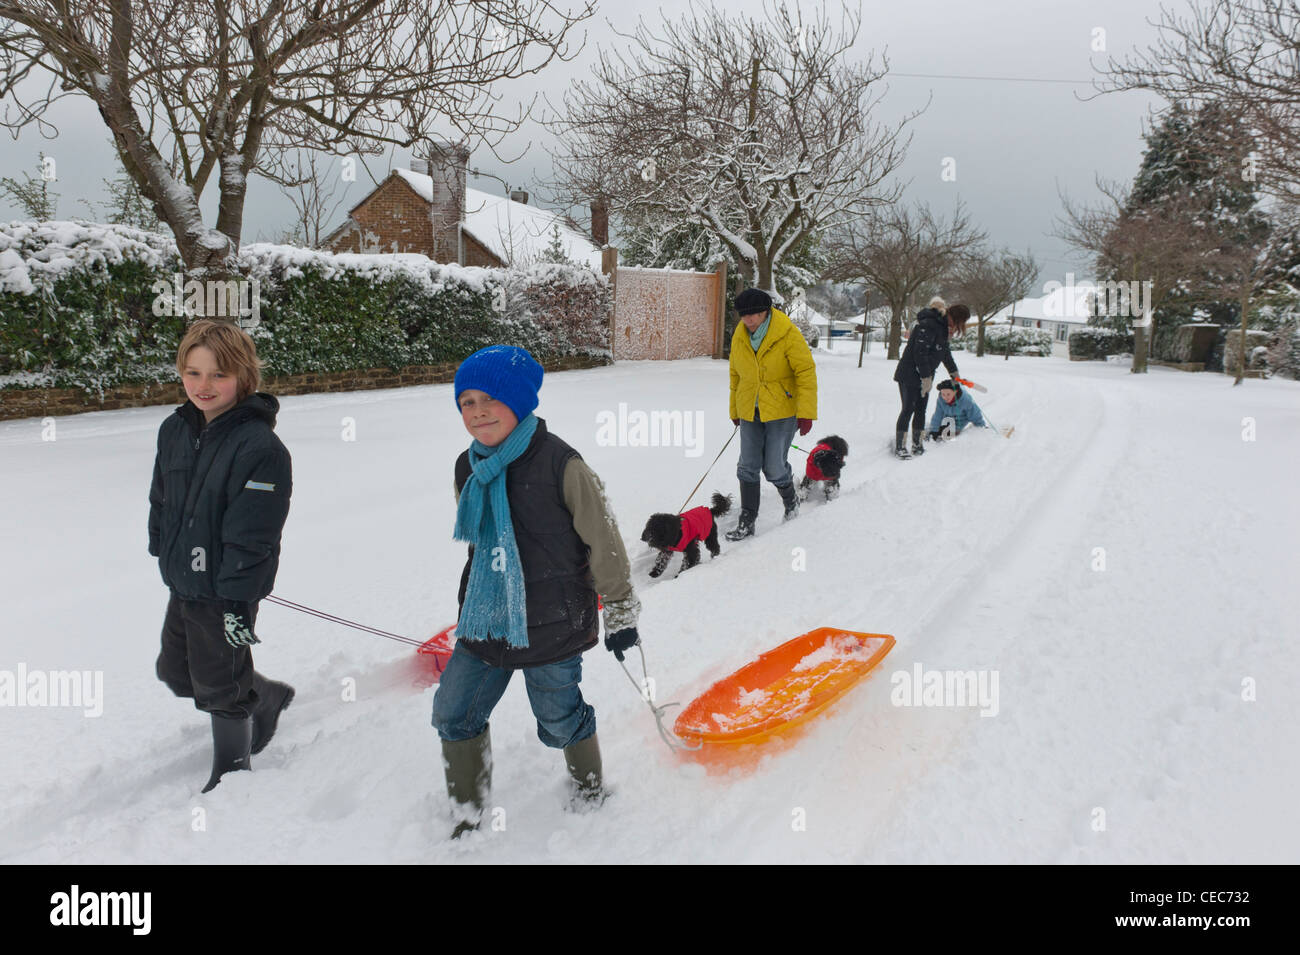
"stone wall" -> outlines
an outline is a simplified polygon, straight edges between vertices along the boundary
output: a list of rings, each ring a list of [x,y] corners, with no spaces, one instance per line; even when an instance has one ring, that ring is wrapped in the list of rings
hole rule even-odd
[[[83,392],[78,389],[0,389],[0,420],[49,416],[56,417],[92,411],[116,410],[124,408],[184,403],[185,397],[181,384],[152,384],[108,388],[102,396]],[[453,381],[457,362],[437,365],[410,366],[400,369],[373,369],[263,377],[262,390],[280,397],[293,395],[371,390],[437,383],[448,383]],[[570,357],[544,363],[548,372],[598,367],[608,363],[603,359],[584,357]]]

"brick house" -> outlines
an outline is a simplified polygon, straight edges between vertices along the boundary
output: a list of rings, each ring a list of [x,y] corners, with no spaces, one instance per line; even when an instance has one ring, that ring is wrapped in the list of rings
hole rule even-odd
[[[567,259],[601,269],[601,247],[565,217],[529,204],[527,193],[515,192],[508,197],[466,187],[467,150],[461,145],[434,145],[430,161],[412,160],[409,169],[396,169],[349,211],[347,220],[324,239],[323,246],[333,252],[398,252],[423,254],[438,262],[487,267],[527,264],[541,260],[557,239]],[[593,208],[593,226],[607,228],[607,216]]]

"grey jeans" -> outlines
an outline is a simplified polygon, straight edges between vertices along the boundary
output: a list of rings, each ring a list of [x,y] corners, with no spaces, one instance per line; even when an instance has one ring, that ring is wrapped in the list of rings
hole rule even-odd
[[[741,420],[741,447],[737,470],[737,478],[743,482],[759,482],[760,470],[768,480],[779,487],[791,484],[793,480],[793,473],[787,459],[789,450],[797,429],[797,417],[791,417],[765,422]]]

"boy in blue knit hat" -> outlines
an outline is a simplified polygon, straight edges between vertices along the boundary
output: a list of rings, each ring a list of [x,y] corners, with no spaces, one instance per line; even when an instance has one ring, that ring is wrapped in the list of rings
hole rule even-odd
[[[563,749],[573,783],[575,804],[599,804],[604,797],[594,709],[580,692],[581,654],[599,642],[598,593],[604,601],[605,645],[619,658],[639,640],[636,627],[640,606],[631,585],[629,560],[600,481],[575,450],[548,430],[544,421],[533,414],[545,372],[523,348],[498,345],[475,352],[458,367],[453,394],[473,443],[455,462],[457,514],[454,536],[470,545],[460,585],[457,641],[433,701],[433,722],[441,739],[447,787],[458,817],[453,837],[478,827],[490,784],[491,763],[488,719],[516,670],[522,670],[539,737],[546,746]]]

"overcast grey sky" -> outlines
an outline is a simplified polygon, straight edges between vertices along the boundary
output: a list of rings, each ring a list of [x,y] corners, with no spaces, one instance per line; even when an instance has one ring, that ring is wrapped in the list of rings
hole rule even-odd
[[[859,50],[887,52],[890,67],[889,90],[878,110],[881,121],[893,121],[933,99],[927,111],[910,125],[912,140],[900,177],[907,185],[903,199],[927,201],[938,211],[949,211],[959,198],[994,244],[1033,252],[1042,266],[1041,280],[1064,279],[1066,271],[1089,275],[1089,263],[1050,235],[1060,211],[1059,191],[1078,201],[1095,199],[1094,177],[1130,181],[1141,157],[1143,120],[1158,100],[1139,92],[1088,98],[1095,65],[1104,65],[1106,55],[1092,52],[1096,29],[1104,30],[1106,51],[1119,56],[1152,40],[1159,5],[1151,0],[907,0],[863,2]],[[39,150],[57,160],[60,217],[87,217],[85,201],[105,199],[100,181],[114,172],[108,134],[96,108],[81,97],[62,100],[48,116],[61,130],[56,140],[43,140],[31,126],[17,140],[0,137],[0,176],[34,170]],[[640,15],[653,24],[686,10],[685,0],[649,5],[600,1],[596,18],[586,24],[586,47],[576,58],[500,91],[506,104],[536,90],[558,105],[569,82],[587,75],[599,46],[625,44],[613,30],[630,31]],[[507,166],[480,148],[470,162],[534,194],[549,172],[548,136],[532,121],[501,144],[501,155],[523,157]],[[274,185],[255,177],[250,183],[242,241],[273,240],[291,224],[292,208]],[[347,193],[333,224],[372,187],[363,172]],[[716,0],[722,9],[753,12],[754,0]],[[1038,81],[926,78],[902,74],[1027,78]],[[956,181],[943,181],[941,176],[945,156],[956,161]],[[215,220],[215,189],[202,198],[207,222]],[[0,198],[0,217],[7,219],[21,215],[7,198]],[[483,177],[469,184],[486,192],[501,189],[496,181]],[[371,169],[382,178],[389,162],[370,160]],[[398,152],[392,164],[405,166],[410,155]],[[1053,80],[1086,81],[1079,86]]]

